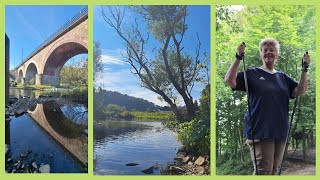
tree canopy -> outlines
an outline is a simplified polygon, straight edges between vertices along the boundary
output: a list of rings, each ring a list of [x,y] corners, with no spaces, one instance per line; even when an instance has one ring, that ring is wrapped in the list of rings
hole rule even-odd
[[[64,86],[74,88],[78,87],[77,88],[81,87],[87,89],[88,81],[88,60],[84,58],[83,58],[76,60],[72,60],[72,63],[68,65],[63,66],[60,73],[61,83]]]

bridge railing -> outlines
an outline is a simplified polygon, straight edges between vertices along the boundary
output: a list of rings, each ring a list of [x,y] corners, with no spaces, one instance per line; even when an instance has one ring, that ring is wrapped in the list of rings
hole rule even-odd
[[[75,23],[83,17],[87,15],[88,13],[88,6],[84,6],[86,7],[84,8],[79,12],[72,18],[67,22],[60,28],[48,38],[43,42],[31,53],[25,58],[24,58],[23,62],[19,64],[16,68],[16,69],[18,68],[25,62],[41,50],[45,47],[55,39],[66,30],[72,26]]]

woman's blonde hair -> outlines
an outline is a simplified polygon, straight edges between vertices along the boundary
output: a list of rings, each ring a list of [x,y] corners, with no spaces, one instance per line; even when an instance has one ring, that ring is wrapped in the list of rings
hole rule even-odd
[[[276,39],[272,38],[264,38],[266,39],[262,39],[259,44],[260,50],[260,56],[262,53],[262,47],[266,45],[269,45],[270,44],[275,46],[277,53],[278,56],[280,52],[280,45],[278,41]]]

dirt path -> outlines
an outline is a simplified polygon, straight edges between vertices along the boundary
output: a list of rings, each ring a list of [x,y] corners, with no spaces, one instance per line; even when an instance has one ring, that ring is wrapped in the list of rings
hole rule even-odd
[[[316,173],[315,158],[316,152],[315,154],[315,149],[312,149],[308,150],[306,160],[304,160],[302,151],[303,150],[299,149],[295,152],[294,156],[292,156],[293,150],[289,150],[288,153],[288,158],[286,158],[284,166],[282,175],[297,175],[301,176],[310,175],[315,175]]]
[[[297,175],[301,176],[310,175],[315,175],[316,173],[316,166],[312,164],[300,163],[296,163],[289,162],[291,163],[288,163],[283,172],[282,175]]]

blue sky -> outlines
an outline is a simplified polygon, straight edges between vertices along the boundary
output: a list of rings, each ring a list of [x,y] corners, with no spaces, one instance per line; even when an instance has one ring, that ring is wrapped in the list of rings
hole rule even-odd
[[[130,70],[130,65],[124,62],[121,54],[125,54],[125,48],[123,40],[118,35],[103,19],[100,12],[101,6],[95,6],[94,13],[94,41],[100,41],[102,52],[102,58],[104,65],[104,72],[101,79],[96,80],[95,85],[96,85],[108,90],[116,91],[136,97],[145,99],[159,105],[168,105],[164,102],[162,102],[158,99],[158,95],[140,86],[138,77],[132,74]],[[205,52],[210,55],[210,6],[189,6],[186,22],[188,25],[188,30],[184,38],[183,43],[184,48],[183,52],[187,52],[195,56],[196,43],[197,41],[197,34],[198,32],[201,43],[201,53]],[[148,45],[146,49],[147,56],[151,57],[155,56],[151,49],[160,44],[152,38],[150,38]],[[199,99],[201,90],[203,89],[204,84],[197,83],[193,89],[192,95],[195,99]],[[136,18],[135,14],[127,11],[127,14],[124,19],[124,24],[129,24]],[[105,8],[106,12],[109,9]],[[139,26],[143,26],[141,23]]]
[[[10,40],[10,69],[12,69],[18,65],[22,62],[22,57],[25,58],[34,50],[44,41],[48,38],[68,21],[75,15],[82,10],[86,6],[38,6],[34,5],[20,6],[7,5],[5,9],[6,25],[5,30]],[[87,54],[81,54],[74,57],[66,63],[68,64],[81,58],[87,58]]]

